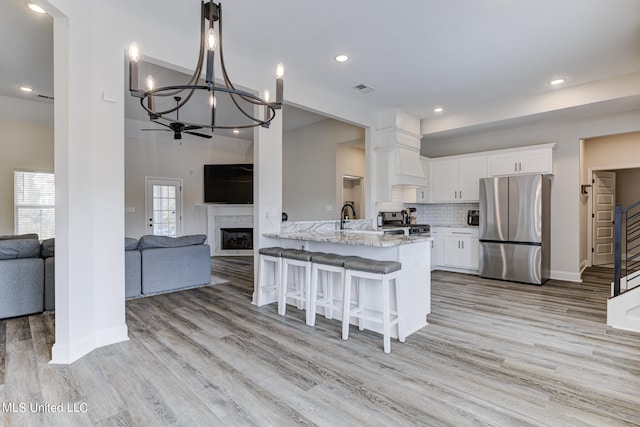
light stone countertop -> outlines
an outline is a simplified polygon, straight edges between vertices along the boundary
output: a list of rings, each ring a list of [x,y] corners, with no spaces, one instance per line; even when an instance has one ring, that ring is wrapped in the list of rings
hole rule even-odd
[[[306,231],[275,233],[266,233],[262,236],[276,238],[306,241],[326,242],[340,244],[379,247],[391,247],[432,241],[432,237],[422,236],[410,236],[387,234],[374,234],[352,230],[338,231],[326,231],[318,232]]]

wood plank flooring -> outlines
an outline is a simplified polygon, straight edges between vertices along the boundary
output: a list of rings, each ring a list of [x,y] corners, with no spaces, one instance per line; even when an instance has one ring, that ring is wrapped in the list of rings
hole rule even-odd
[[[131,300],[126,303],[130,341],[98,349],[69,366],[49,365],[50,349],[54,339],[54,314],[50,313],[0,321],[0,420],[3,426],[165,426],[282,426],[295,425],[348,426],[428,425],[563,426],[607,426],[640,424],[640,334],[615,330],[605,326],[610,277],[609,269],[595,268],[585,271],[583,284],[551,281],[541,287],[489,280],[462,274],[434,272],[432,278],[432,313],[428,319],[430,324],[401,343],[392,341],[392,354],[383,354],[380,335],[352,328],[349,341],[340,340],[340,322],[319,317],[313,329],[304,324],[304,314],[291,307],[285,317],[278,316],[275,304],[259,308],[250,304],[253,282],[253,259],[249,257],[215,258],[211,264],[215,275],[229,279],[230,283]],[[41,410],[63,404],[63,412]],[[32,412],[30,405],[44,405]]]

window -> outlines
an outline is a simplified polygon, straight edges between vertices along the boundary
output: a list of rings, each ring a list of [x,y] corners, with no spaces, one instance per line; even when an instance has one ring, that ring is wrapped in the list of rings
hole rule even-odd
[[[47,239],[55,236],[55,177],[53,173],[24,171],[14,171],[14,196],[15,218],[15,234],[37,233],[41,239]]]

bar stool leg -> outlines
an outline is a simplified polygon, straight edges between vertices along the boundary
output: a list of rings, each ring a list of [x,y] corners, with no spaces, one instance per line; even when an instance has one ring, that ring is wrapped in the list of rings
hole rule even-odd
[[[356,280],[358,296],[357,297],[358,301],[357,302],[358,309],[360,310],[360,314],[364,316],[365,312],[364,284],[361,282],[365,279],[358,277],[357,276]],[[365,320],[362,316],[358,320],[358,326],[360,331],[363,331],[365,328]]]
[[[342,340],[348,340],[349,331],[350,313],[350,307],[352,278],[351,273],[348,269],[345,273],[345,279],[343,289],[343,299],[342,322]]]
[[[304,300],[304,308],[306,311],[306,318],[305,320],[307,325],[312,325],[311,310],[311,300],[310,289],[311,277],[312,263],[309,261],[304,269],[304,280],[303,285],[305,288],[300,290],[305,293]],[[315,317],[314,315],[313,323],[315,323]]]
[[[286,296],[289,266],[288,266],[283,259],[282,264],[282,271],[280,287],[278,295],[278,315],[284,316],[286,312]]]
[[[389,281],[387,277],[383,276],[382,279],[382,293],[383,327],[383,331],[384,353],[390,353],[391,349],[390,334],[390,320],[391,315],[390,310],[390,296]]]

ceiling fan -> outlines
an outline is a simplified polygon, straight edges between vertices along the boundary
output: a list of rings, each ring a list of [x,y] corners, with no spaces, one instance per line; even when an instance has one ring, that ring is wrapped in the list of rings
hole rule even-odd
[[[141,131],[170,131],[174,132],[174,140],[178,140],[182,139],[182,133],[184,133],[209,139],[213,136],[202,133],[194,132],[194,130],[203,128],[202,126],[190,125],[186,125],[178,121],[167,124],[161,122],[156,119],[152,118],[151,121],[155,123],[166,127],[170,129],[141,129]],[[182,98],[177,96],[176,96],[175,95],[174,99],[178,105]],[[179,120],[179,109],[176,109],[176,120]]]

